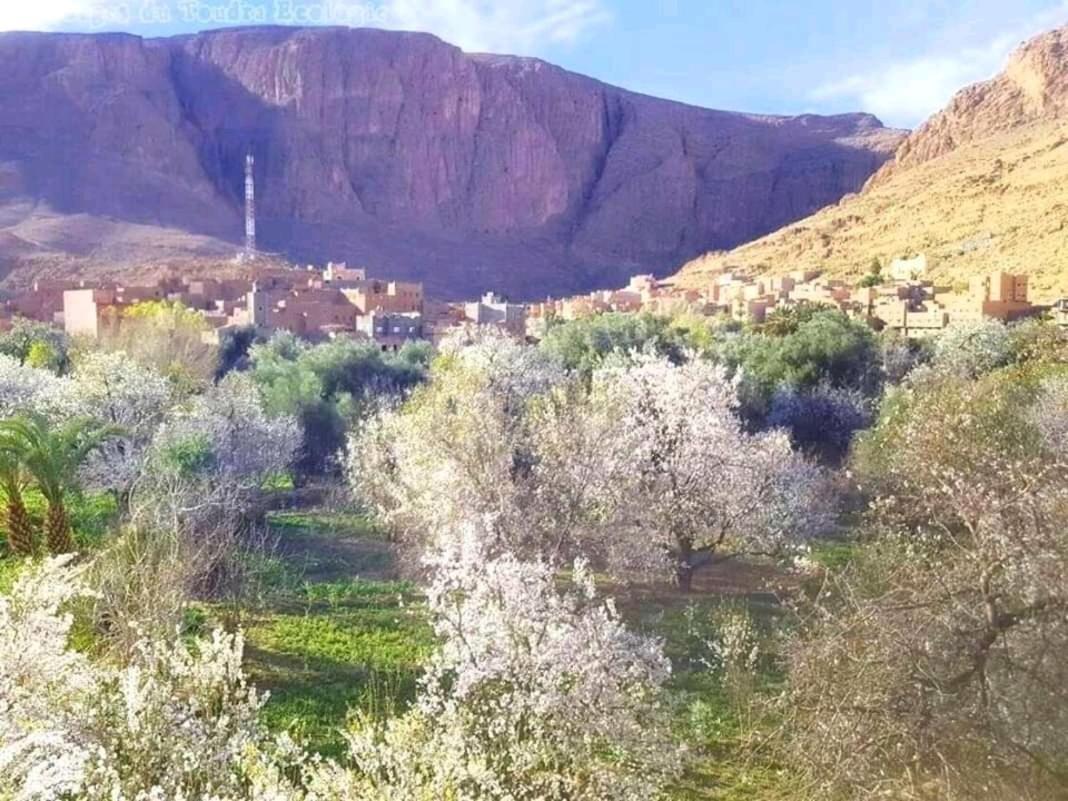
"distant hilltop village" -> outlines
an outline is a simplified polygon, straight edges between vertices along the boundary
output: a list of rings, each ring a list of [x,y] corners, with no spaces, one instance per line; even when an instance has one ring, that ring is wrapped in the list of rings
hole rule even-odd
[[[923,278],[927,262],[922,256],[893,261],[884,274],[881,267],[856,286],[823,277],[818,271],[798,271],[776,277],[754,277],[723,270],[702,289],[683,289],[649,275],[635,275],[625,288],[530,304],[511,303],[489,292],[478,300],[450,304],[427,299],[421,283],[389,281],[369,277],[365,269],[330,263],[324,268],[251,267],[246,278],[165,277],[151,284],[86,286],[83,282],[38,281],[31,290],[8,299],[0,308],[0,329],[9,327],[17,316],[62,326],[70,335],[96,338],[121,325],[125,311],[141,303],[165,300],[199,312],[205,323],[204,338],[218,343],[237,331],[252,328],[264,335],[283,330],[314,341],[345,335],[373,342],[383,350],[394,350],[413,340],[439,341],[452,330],[468,326],[491,326],[517,337],[539,340],[550,324],[608,312],[669,314],[688,313],[760,325],[774,311],[808,303],[836,308],[851,317],[917,339],[953,326],[992,318],[1008,322],[1047,313],[1060,325],[1068,326],[1068,298],[1043,306],[1029,301],[1027,276],[997,272],[973,278],[965,292],[937,286]]]

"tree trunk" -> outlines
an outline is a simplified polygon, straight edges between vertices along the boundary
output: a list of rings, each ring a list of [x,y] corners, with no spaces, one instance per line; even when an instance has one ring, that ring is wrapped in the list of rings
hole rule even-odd
[[[74,552],[75,548],[72,537],[69,519],[65,507],[61,502],[49,505],[46,523],[46,537],[48,548],[53,555],[65,554]]]
[[[13,553],[22,556],[32,555],[36,551],[34,533],[32,524],[20,494],[8,492],[6,507],[8,539],[9,545]]]
[[[676,577],[677,583],[681,591],[689,594],[692,590],[692,584],[694,571],[693,558],[693,548],[691,543],[682,540],[679,544],[676,567]]]

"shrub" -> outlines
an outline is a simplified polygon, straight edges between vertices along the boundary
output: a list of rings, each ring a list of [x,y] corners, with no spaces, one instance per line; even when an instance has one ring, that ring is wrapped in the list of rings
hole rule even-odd
[[[934,340],[932,367],[936,370],[965,378],[975,378],[1014,361],[1015,352],[1011,328],[996,320],[985,320],[971,325],[958,325],[949,327]]]
[[[781,387],[772,397],[766,423],[770,427],[788,429],[795,447],[825,462],[837,464],[845,457],[855,434],[869,426],[872,421],[871,401],[857,390],[839,389],[824,384],[808,390],[800,390],[790,387]]]
[[[289,469],[299,446],[300,431],[296,422],[290,417],[268,417],[252,379],[245,374],[231,374],[186,406],[173,409],[152,439],[144,467],[134,486],[132,509],[134,519],[149,528],[163,530],[180,529],[203,537],[214,531],[225,540],[252,513],[266,483]]]
[[[61,374],[67,369],[69,356],[70,344],[65,333],[48,324],[23,318],[16,318],[9,330],[0,334],[0,355],[11,357],[20,364]]]
[[[1066,789],[1068,705],[1068,542],[1062,522],[1068,507],[1068,467],[1061,447],[1052,447],[1043,435],[1061,429],[1066,412],[1055,389],[1058,379],[1035,382],[1035,371],[1010,367],[971,380],[956,372],[928,374],[888,397],[878,425],[857,444],[856,471],[873,502],[869,521],[875,535],[805,609],[790,655],[789,689],[782,707],[789,722],[786,748],[797,766],[809,774],[822,796],[840,791],[862,796],[962,798],[1058,798]],[[968,360],[966,374],[985,360]]]
[[[118,801],[149,798],[216,797],[223,799],[298,798],[297,790],[283,778],[288,745],[272,741],[256,722],[263,698],[246,686],[241,669],[242,637],[219,632],[192,647],[182,642],[142,641],[125,667],[93,662],[67,647],[72,618],[62,611],[64,604],[84,590],[64,560],[53,560],[21,575],[9,597],[0,597],[0,796],[37,801],[65,796],[87,801]]]
[[[749,331],[723,337],[712,352],[712,358],[726,367],[731,375],[738,378],[742,414],[756,426],[764,425],[774,394],[781,389],[804,390],[826,385],[834,388],[856,390],[868,396],[876,395],[881,385],[879,353],[874,335],[866,324],[851,320],[841,313],[811,306],[789,311],[782,319],[769,320],[763,331]]]
[[[664,356],[676,362],[682,361],[702,338],[702,331],[691,324],[677,326],[667,317],[645,314],[606,313],[550,326],[539,347],[564,368],[588,379],[612,354],[646,352]]]

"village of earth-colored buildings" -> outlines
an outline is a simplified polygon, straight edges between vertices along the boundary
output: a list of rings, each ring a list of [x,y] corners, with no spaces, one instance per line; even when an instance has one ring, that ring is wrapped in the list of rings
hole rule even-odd
[[[635,275],[626,287],[534,303],[512,303],[491,293],[471,302],[444,302],[427,298],[421,283],[383,280],[369,277],[365,269],[330,263],[324,268],[262,267],[243,278],[168,277],[146,285],[107,284],[94,286],[75,281],[38,281],[30,290],[9,296],[0,306],[0,330],[10,326],[16,317],[28,318],[60,326],[73,336],[98,337],[110,327],[121,326],[124,309],[150,300],[178,303],[203,315],[206,339],[220,341],[232,332],[251,327],[264,334],[284,330],[312,340],[343,336],[365,339],[388,351],[414,340],[438,341],[454,329],[472,325],[496,327],[518,337],[539,340],[552,320],[570,320],[608,312],[668,314],[688,313],[758,324],[774,311],[807,303],[832,307],[881,329],[894,329],[909,337],[926,337],[947,327],[991,318],[1008,322],[1046,313],[1059,324],[1068,327],[1068,298],[1044,306],[1029,301],[1027,276],[998,272],[973,278],[966,291],[953,291],[925,279],[927,262],[923,256],[891,262],[888,273],[862,287],[824,277],[817,271],[805,270],[774,277],[750,276],[726,270],[712,277],[703,289],[680,288],[649,275]]]

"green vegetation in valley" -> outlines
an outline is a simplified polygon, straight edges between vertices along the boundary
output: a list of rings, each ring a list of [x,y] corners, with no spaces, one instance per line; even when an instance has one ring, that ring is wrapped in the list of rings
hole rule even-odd
[[[552,326],[540,347],[481,331],[432,355],[425,346],[386,355],[350,341],[310,346],[282,336],[255,347],[218,380],[218,352],[196,348],[187,371],[179,345],[159,336],[161,320],[197,328],[180,310],[161,304],[131,318],[146,337],[135,356],[54,339],[29,326],[0,337],[5,422],[0,429],[0,630],[0,666],[15,704],[0,709],[0,746],[9,747],[20,729],[54,732],[66,755],[88,742],[106,783],[69,792],[76,801],[104,801],[134,792],[194,796],[215,781],[221,798],[247,799],[251,781],[280,801],[307,801],[303,775],[273,736],[288,733],[310,754],[339,760],[325,801],[445,795],[464,785],[481,801],[493,781],[517,798],[545,779],[551,801],[796,801],[884,797],[979,801],[1064,795],[1068,713],[1068,552],[1063,523],[1068,506],[1068,333],[1042,323],[979,323],[919,344],[879,334],[831,309],[801,306],[751,326],[725,321],[614,315]],[[62,515],[78,552],[69,561],[46,559],[46,531]],[[10,521],[35,532],[33,553],[13,553]],[[21,764],[7,763],[0,797],[18,797]],[[261,708],[243,685],[244,677],[271,696]]]
[[[409,343],[395,353],[385,354],[374,344],[341,339],[313,347],[288,333],[278,333],[268,342],[255,345],[250,350],[251,374],[261,391],[267,411],[276,415],[292,415],[300,422],[304,432],[304,444],[296,468],[297,477],[303,479],[326,472],[344,443],[345,437],[381,396],[399,395],[424,380],[431,353],[429,343]]]
[[[372,527],[357,514],[323,512],[281,513],[270,520],[278,538],[277,550],[256,567],[262,578],[256,609],[246,612],[247,667],[253,680],[272,694],[264,713],[267,724],[278,731],[288,731],[314,751],[338,758],[344,751],[343,729],[351,709],[385,717],[403,709],[414,698],[418,674],[432,647],[432,635],[416,588],[409,582],[392,579],[392,556]]]

